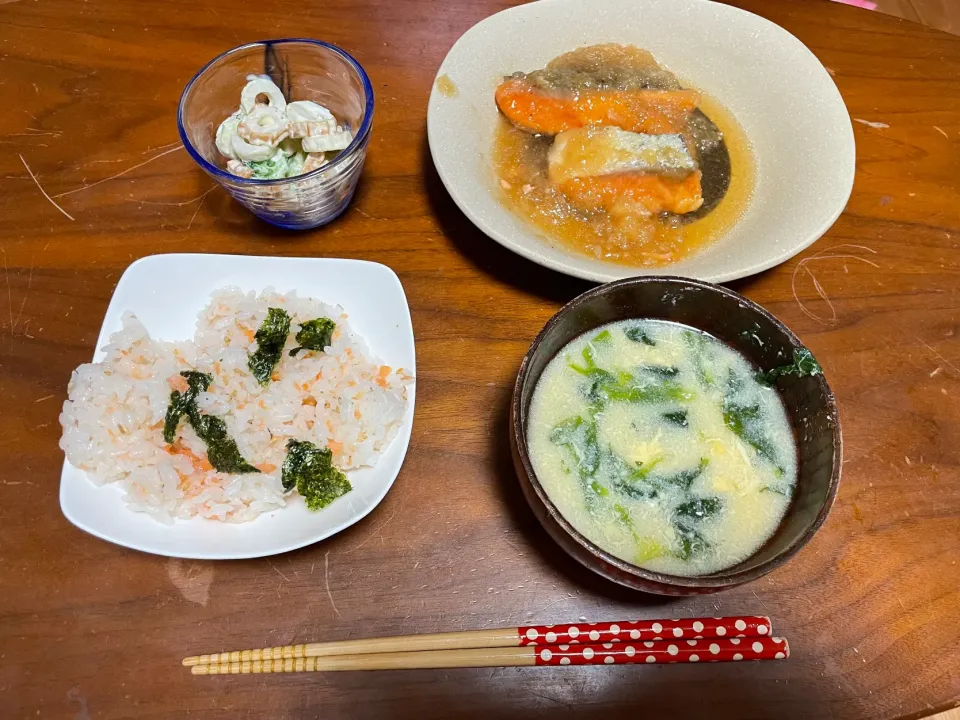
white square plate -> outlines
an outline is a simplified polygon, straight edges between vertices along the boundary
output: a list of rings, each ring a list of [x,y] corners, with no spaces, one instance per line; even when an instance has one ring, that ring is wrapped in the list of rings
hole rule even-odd
[[[750,275],[784,262],[817,240],[839,217],[851,193],[855,168],[855,146],[851,120],[837,87],[817,57],[788,31],[761,17],[721,3],[690,0],[539,0],[502,11],[473,26],[454,44],[437,72],[448,77],[459,91],[449,98],[434,85],[428,108],[428,142],[437,171],[452,198],[469,219],[493,239],[526,258],[569,275],[602,282],[638,275],[680,275],[712,282],[724,282]],[[632,44],[649,51],[682,81],[711,95],[737,118],[753,148],[756,167],[755,192],[742,217],[722,237],[699,252],[662,268],[636,268],[594,259],[548,238],[502,204],[490,156],[498,115],[493,92],[506,74],[542,68],[549,60],[576,48],[603,43]]]
[[[395,273],[383,264],[343,259],[260,257],[198,254],[169,254],[146,257],[133,263],[121,277],[104,318],[93,360],[100,361],[109,336],[120,329],[123,312],[133,311],[154,338],[172,340],[192,338],[197,317],[214,290],[230,286],[257,293],[269,287],[345,307],[353,330],[364,338],[372,355],[415,374],[415,349],[411,319],[403,287]],[[101,538],[126,547],[165,556],[198,559],[239,559],[277,554],[318,542],[356,523],[376,507],[396,480],[408,447],[414,414],[415,385],[408,385],[409,406],[398,433],[376,466],[348,473],[354,490],[323,510],[311,513],[298,498],[283,508],[262,515],[252,522],[236,524],[196,518],[165,526],[144,513],[131,511],[122,500],[122,492],[117,485],[96,486],[82,471],[65,462],[61,477],[60,501],[63,514],[77,527]]]

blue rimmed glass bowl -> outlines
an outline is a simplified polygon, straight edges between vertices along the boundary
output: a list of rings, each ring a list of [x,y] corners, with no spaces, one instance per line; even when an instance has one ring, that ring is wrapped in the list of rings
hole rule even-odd
[[[185,87],[178,108],[178,127],[182,143],[199,166],[246,208],[269,223],[289,229],[307,229],[328,223],[344,211],[353,195],[360,175],[371,130],[374,105],[373,89],[366,72],[354,58],[336,46],[312,39],[281,39],[250,43],[225,52],[205,65]],[[221,122],[238,108],[241,91],[250,74],[269,75],[284,93],[287,100],[311,100],[328,108],[341,124],[349,127],[355,135],[351,144],[329,163],[318,169],[297,177],[272,180],[249,179],[236,176],[226,170],[226,161],[215,145],[216,131]]]

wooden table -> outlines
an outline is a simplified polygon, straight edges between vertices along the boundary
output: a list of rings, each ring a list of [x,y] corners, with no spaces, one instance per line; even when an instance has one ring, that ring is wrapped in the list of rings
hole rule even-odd
[[[960,409],[960,170],[960,39],[892,18],[829,3],[746,0],[742,4],[795,32],[832,71],[854,119],[859,161],[853,198],[837,224],[800,258],[734,286],[784,319],[820,357],[839,400],[848,454],[836,507],[813,542],[785,567],[746,587],[712,596],[675,600],[638,596],[593,577],[564,556],[535,523],[518,490],[507,447],[507,406],[516,369],[532,337],[560,305],[588,286],[515,257],[474,229],[448,198],[429,160],[425,135],[425,105],[437,65],[462,31],[509,3],[361,0],[298,4],[171,0],[161,4],[0,0],[0,263],[0,715],[11,718],[352,717],[548,717],[880,718],[915,717],[960,703]],[[71,527],[58,510],[59,411],[71,369],[89,359],[113,286],[128,263],[146,254],[179,251],[353,257],[385,262],[399,273],[411,303],[418,348],[418,402],[411,450],[393,491],[368,519],[322,544],[270,559],[216,563],[169,560],[114,547]],[[378,93],[375,128],[361,190],[343,218],[321,231],[292,234],[265,226],[216,189],[179,146],[173,114],[181,89],[201,63],[230,47],[255,38],[317,36],[352,50],[368,70]],[[181,655],[213,648],[553,621],[741,612],[770,614],[792,642],[793,657],[785,663],[649,668],[511,669],[194,678],[177,665]],[[40,193],[43,188],[74,218],[66,218]]]

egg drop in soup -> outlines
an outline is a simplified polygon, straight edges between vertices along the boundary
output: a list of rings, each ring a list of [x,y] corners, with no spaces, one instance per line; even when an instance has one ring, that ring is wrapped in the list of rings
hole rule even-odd
[[[555,58],[541,71],[511,74],[498,87],[494,96],[500,113],[492,154],[503,203],[555,243],[597,259],[635,267],[659,267],[687,257],[719,238],[737,222],[750,200],[754,182],[754,160],[742,128],[728,111],[702,91],[686,88],[648,52],[631,46],[609,44],[582,48]]]
[[[577,531],[601,549],[625,561],[650,570],[680,576],[704,575],[733,566],[755,553],[773,535],[791,503],[797,476],[796,448],[790,422],[777,391],[764,384],[746,358],[716,338],[684,325],[660,320],[627,320],[600,327],[572,341],[548,364],[538,382],[531,403],[527,437],[533,471],[552,503]]]

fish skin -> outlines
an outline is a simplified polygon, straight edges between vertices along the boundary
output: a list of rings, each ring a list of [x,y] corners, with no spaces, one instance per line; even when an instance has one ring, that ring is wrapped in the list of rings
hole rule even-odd
[[[644,134],[628,132],[616,127],[587,127],[558,134],[548,153],[548,176],[551,183],[558,184],[576,177],[607,175],[630,172],[637,172],[667,175],[678,179],[685,177],[699,168],[682,134]]]
[[[507,119],[519,128],[531,133],[550,135],[591,125],[613,125],[632,132],[659,134],[680,132],[685,126],[690,115],[700,102],[700,94],[694,90],[661,90],[653,89],[631,90],[586,90],[573,93],[548,91],[538,87],[521,76],[511,76],[498,86],[495,95],[497,106]]]

